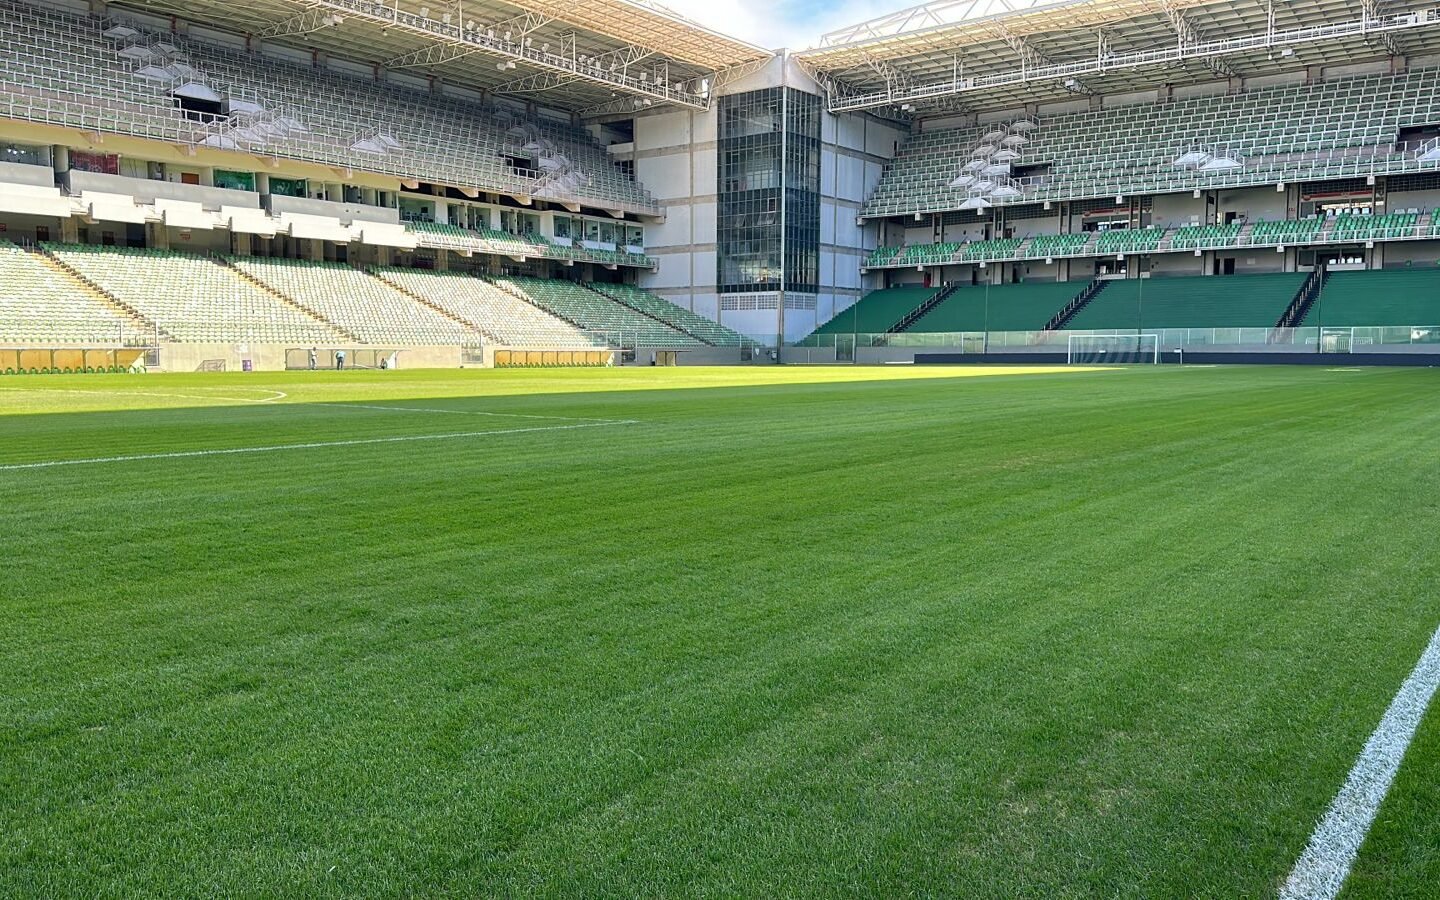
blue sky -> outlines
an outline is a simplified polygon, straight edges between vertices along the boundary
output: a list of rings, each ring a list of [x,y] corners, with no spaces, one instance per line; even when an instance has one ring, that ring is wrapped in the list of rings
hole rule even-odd
[[[814,46],[823,33],[915,5],[918,0],[785,0],[657,0],[663,5],[710,28],[770,49],[784,47],[799,50]]]

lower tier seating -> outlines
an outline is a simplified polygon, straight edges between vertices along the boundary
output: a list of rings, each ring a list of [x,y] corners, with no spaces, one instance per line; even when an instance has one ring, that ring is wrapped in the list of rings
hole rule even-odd
[[[1070,330],[1274,327],[1306,280],[1307,273],[1276,273],[1276,274],[1110,280],[1065,326]]]
[[[149,338],[153,330],[149,325],[114,308],[43,256],[6,242],[0,242],[0,318],[0,341],[17,344],[38,343],[68,343],[101,345],[123,343],[132,338]]]
[[[1331,274],[1300,325],[1308,327],[1440,326],[1440,267],[1426,267],[1353,272],[1336,272]]]
[[[853,305],[816,329],[815,334],[856,333],[884,333],[905,316],[933,297],[941,289],[921,286],[906,286],[878,290],[865,295]]]
[[[636,310],[658,319],[713,346],[737,347],[747,342],[744,336],[712,320],[686,309],[634,285],[610,283],[594,283],[591,288]]]
[[[367,343],[414,345],[465,345],[480,342],[478,332],[420,303],[381,280],[349,265],[266,258],[237,258],[231,260],[237,268],[278,293],[317,313]]]
[[[605,335],[612,343],[627,347],[634,346],[676,348],[703,346],[702,342],[695,338],[575,282],[530,278],[515,277],[496,280],[500,286],[565,319],[592,331]]]
[[[47,243],[46,247],[56,258],[107,293],[155,323],[169,337],[186,343],[333,343],[346,339],[325,323],[247,281],[234,270],[214,259],[169,251]]]
[[[968,331],[993,331],[1039,331],[1089,283],[1084,281],[1038,282],[961,288],[906,330],[910,332],[930,332],[934,333]]]
[[[375,269],[374,273],[385,281],[442,309],[480,331],[493,341],[510,347],[556,349],[580,349],[606,346],[604,341],[484,280],[469,274],[388,267]]]

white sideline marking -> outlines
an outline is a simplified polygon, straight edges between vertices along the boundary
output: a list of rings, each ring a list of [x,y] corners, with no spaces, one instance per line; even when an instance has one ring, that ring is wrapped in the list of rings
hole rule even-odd
[[[312,406],[370,410],[452,414],[559,421],[603,423],[615,423],[622,420],[616,420],[582,417],[573,417],[507,413],[440,408],[400,407],[337,402],[311,402],[302,405]]]
[[[1347,779],[1318,825],[1278,896],[1283,900],[1331,900],[1337,896],[1344,882],[1415,733],[1440,683],[1440,627],[1436,630],[1421,658],[1402,686],[1360,754]]]
[[[562,425],[538,426],[480,431],[398,436],[235,448],[225,448],[65,460],[55,460],[17,464],[0,465],[0,472],[153,460],[163,460],[226,455],[248,454],[397,443],[448,440],[492,436],[639,424],[638,420],[615,420]]]
[[[14,392],[31,392],[81,394],[107,396],[131,396],[228,401],[248,403],[269,403],[288,398],[288,393],[265,389],[239,389],[272,395],[261,399],[219,396],[133,391],[117,391],[49,388],[31,388],[7,387],[2,390]]]

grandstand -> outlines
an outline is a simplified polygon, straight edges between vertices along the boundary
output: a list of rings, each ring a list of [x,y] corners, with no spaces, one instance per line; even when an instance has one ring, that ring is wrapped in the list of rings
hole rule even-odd
[[[1440,0],[931,0],[779,50],[781,28],[858,7],[790,0],[742,18],[776,37],[761,47],[644,0],[0,0],[0,621],[0,897],[224,896],[605,897],[1440,897],[1440,650],[1435,459],[1440,427]],[[739,22],[734,3],[701,10]]]
[[[835,32],[787,59],[644,3],[530,0],[519,20],[511,5],[478,1],[463,10],[331,0],[298,8],[288,0],[239,5],[197,0],[120,1],[91,10],[57,0],[0,0],[0,225],[18,249],[6,256],[11,279],[38,285],[29,299],[8,299],[10,343],[144,345],[185,368],[202,347],[269,348],[222,351],[232,365],[273,360],[289,345],[425,346],[427,364],[458,365],[496,350],[579,350],[672,349],[707,363],[754,361],[753,347],[801,343],[812,350],[839,335],[944,334],[1067,332],[1127,329],[1126,299],[1165,288],[1153,311],[1190,329],[1312,328],[1311,296],[1334,275],[1412,290],[1390,270],[1426,271],[1440,263],[1440,12],[1427,8],[1323,6],[1275,19],[1260,0],[1189,0],[1162,10],[1136,1],[933,3]],[[782,147],[802,148],[817,164],[793,171],[779,164]],[[1103,40],[1079,40],[1067,15],[1079,10]],[[1063,334],[997,342],[997,347],[1053,346]],[[815,79],[803,90],[783,70],[793,63]],[[1227,302],[1218,294],[1242,284],[1259,292]],[[694,141],[712,133],[717,152],[695,155]]]

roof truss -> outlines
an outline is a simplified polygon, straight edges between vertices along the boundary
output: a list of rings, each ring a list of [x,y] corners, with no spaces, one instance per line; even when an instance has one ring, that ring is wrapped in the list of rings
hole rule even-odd
[[[1051,96],[1094,91],[1089,79],[1128,76],[1133,81],[1145,71],[1199,65],[1212,76],[1235,77],[1235,62],[1260,55],[1261,59],[1289,58],[1305,47],[1319,49],[1349,42],[1353,46],[1374,45],[1376,54],[1395,51],[1398,38],[1427,32],[1440,34],[1440,6],[1384,12],[1385,0],[1360,0],[1359,9],[1347,5],[1347,12],[1361,14],[1341,21],[1289,20],[1280,25],[1274,0],[1247,5],[1262,15],[1263,26],[1252,17],[1244,20],[1249,26],[1216,30],[1202,25],[1190,10],[1201,7],[1195,0],[1161,0],[1157,5],[1164,14],[1124,47],[1115,41],[1121,32],[1097,25],[1094,51],[1083,57],[1074,52],[1082,30],[1056,27],[1047,33],[1026,20],[1023,32],[998,19],[964,25],[972,40],[967,44],[950,42],[948,55],[937,49],[946,43],[930,34],[912,38],[925,43],[910,52],[912,36],[861,39],[857,46],[815,50],[799,59],[826,89],[831,112],[931,107],[943,98]],[[965,67],[959,55],[963,46],[980,53],[985,35],[990,38],[989,65]],[[1048,53],[1045,43],[1067,41],[1064,55]],[[997,45],[1019,59],[1007,66],[993,49]],[[1157,39],[1167,32],[1175,36],[1172,44]]]

